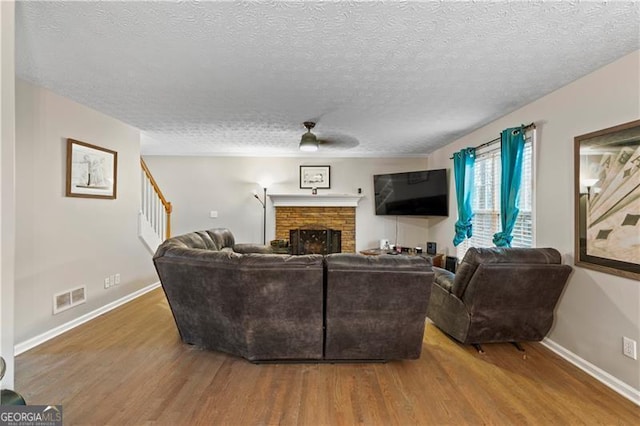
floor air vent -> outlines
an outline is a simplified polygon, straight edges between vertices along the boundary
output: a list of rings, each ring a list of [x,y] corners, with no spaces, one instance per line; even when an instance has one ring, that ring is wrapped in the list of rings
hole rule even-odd
[[[86,302],[86,286],[79,287],[55,294],[54,293],[53,300],[53,313],[54,315],[78,305]]]

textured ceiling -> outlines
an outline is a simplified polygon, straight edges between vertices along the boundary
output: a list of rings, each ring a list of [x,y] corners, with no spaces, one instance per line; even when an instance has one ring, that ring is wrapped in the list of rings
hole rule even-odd
[[[55,2],[16,2],[16,75],[142,129],[142,154],[224,155],[296,155],[304,120],[317,120],[316,135],[343,142],[324,146],[314,155],[385,156],[423,155],[622,56],[640,48],[640,2],[353,2]]]

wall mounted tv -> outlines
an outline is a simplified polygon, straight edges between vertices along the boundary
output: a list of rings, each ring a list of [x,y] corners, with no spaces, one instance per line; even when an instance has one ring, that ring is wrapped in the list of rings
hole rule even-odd
[[[410,172],[374,175],[375,210],[377,215],[401,215],[424,216],[448,216],[448,185],[446,169],[438,169]]]

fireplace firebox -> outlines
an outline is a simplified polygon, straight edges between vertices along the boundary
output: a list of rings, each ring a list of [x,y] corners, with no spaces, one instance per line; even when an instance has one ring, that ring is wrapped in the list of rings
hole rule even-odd
[[[324,255],[332,253],[341,253],[341,231],[318,226],[309,226],[290,230],[290,237],[291,253],[295,255],[312,254],[320,254]]]

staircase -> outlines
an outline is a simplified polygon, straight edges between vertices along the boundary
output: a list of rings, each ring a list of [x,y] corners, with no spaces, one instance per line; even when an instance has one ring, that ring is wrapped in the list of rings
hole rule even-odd
[[[162,242],[171,235],[171,220],[172,207],[171,203],[166,200],[149,170],[143,159],[141,157],[141,204],[138,221],[138,235],[153,255]]]

